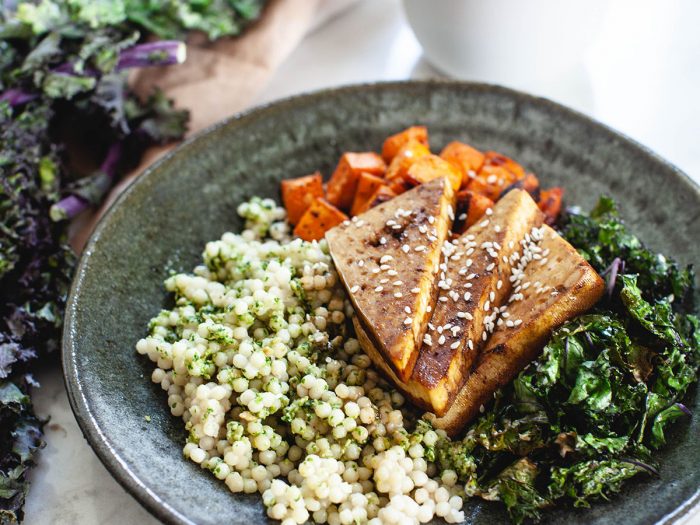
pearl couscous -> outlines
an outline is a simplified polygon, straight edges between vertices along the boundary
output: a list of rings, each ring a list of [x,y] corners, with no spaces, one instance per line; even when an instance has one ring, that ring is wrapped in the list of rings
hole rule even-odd
[[[309,242],[290,238],[284,210],[271,200],[255,198],[239,207],[238,212],[247,222],[241,234],[225,233],[221,240],[207,243],[202,262],[191,274],[180,273],[167,278],[165,288],[176,296],[175,308],[163,311],[150,322],[150,335],[137,343],[136,349],[156,364],[151,377],[167,394],[171,415],[181,417],[189,434],[182,454],[211,472],[233,492],[260,493],[268,515],[287,524],[308,522],[339,524],[364,523],[425,523],[437,516],[450,523],[461,522],[464,488],[458,484],[456,471],[439,469],[433,459],[437,441],[446,438],[404,404],[404,398],[380,377],[354,337],[349,320],[353,313],[333,266],[325,241]]]

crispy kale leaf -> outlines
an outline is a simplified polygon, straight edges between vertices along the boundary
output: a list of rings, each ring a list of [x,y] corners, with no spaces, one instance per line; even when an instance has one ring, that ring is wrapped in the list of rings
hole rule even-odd
[[[700,321],[688,311],[694,284],[691,268],[682,269],[673,261],[646,249],[618,218],[611,200],[603,199],[591,216],[570,216],[562,231],[600,272],[609,267],[617,256],[626,261],[625,272],[616,277],[611,297],[601,301],[592,312],[573,319],[555,331],[540,357],[497,395],[492,406],[472,424],[461,441],[440,440],[436,446],[436,460],[441,467],[455,469],[469,494],[504,503],[514,523],[539,518],[545,509],[561,502],[580,507],[619,491],[625,481],[639,474],[656,475],[652,451],[664,445],[671,422],[689,417],[689,411],[680,401],[697,378],[700,350]]]
[[[602,197],[589,215],[569,213],[562,228],[562,234],[599,273],[604,273],[617,257],[624,262],[624,273],[638,275],[640,288],[647,299],[653,299],[674,296],[674,306],[692,309],[692,290],[694,286],[694,274],[691,265],[684,268],[662,254],[658,254],[646,248],[640,240],[632,233],[621,219],[613,200],[607,197]]]

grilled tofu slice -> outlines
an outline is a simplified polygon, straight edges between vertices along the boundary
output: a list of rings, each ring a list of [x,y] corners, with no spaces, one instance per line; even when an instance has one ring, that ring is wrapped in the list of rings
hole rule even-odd
[[[434,285],[440,261],[441,249],[449,233],[454,215],[455,196],[447,178],[438,178],[419,186],[328,231],[326,237],[335,266],[353,304],[356,314],[367,329],[367,335],[400,379],[405,381],[410,377],[435,299]]]
[[[511,276],[513,267],[517,268],[530,234],[541,226],[545,218],[528,193],[522,190],[513,190],[503,197],[483,219],[454,241],[444,252],[438,280],[438,298],[412,374],[412,390],[425,391],[422,397],[426,399],[431,411],[440,416],[445,414],[462,386],[473,363],[489,333],[493,330],[498,309],[510,295],[512,288]]]
[[[548,226],[543,226],[543,237],[539,245],[541,249],[541,259],[532,261],[525,269],[520,288],[516,288],[506,311],[502,314],[501,321],[488,341],[485,349],[480,355],[471,374],[449,410],[443,417],[435,418],[432,424],[452,435],[458,434],[491,398],[494,392],[509,382],[538,355],[554,329],[573,317],[590,309],[602,296],[604,289],[604,281],[572,246]]]

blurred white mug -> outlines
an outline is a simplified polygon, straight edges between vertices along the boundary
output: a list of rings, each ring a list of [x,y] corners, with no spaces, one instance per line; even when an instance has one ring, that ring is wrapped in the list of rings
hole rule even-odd
[[[407,18],[429,61],[438,69],[451,76],[471,80],[502,84],[529,90],[541,90],[541,86],[558,81],[581,64],[585,50],[594,39],[601,25],[608,0],[403,0]]]

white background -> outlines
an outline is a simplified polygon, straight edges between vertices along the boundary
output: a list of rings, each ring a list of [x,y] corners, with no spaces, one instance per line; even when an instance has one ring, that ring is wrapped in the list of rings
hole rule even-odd
[[[581,74],[566,88],[542,85],[534,91],[580,110],[638,140],[674,163],[696,180],[700,181],[700,35],[700,3],[693,0],[612,0],[604,26],[581,65]],[[364,0],[308,36],[280,69],[260,96],[258,102],[266,102],[282,97],[320,88],[359,82],[435,77],[440,76],[422,57],[422,51],[406,22],[398,0]],[[51,415],[51,423],[47,429],[48,446],[40,455],[26,509],[26,524],[148,524],[157,522],[111,478],[82,437],[68,405],[60,371],[57,366],[38,375],[43,387],[35,393],[37,410],[41,415]]]

